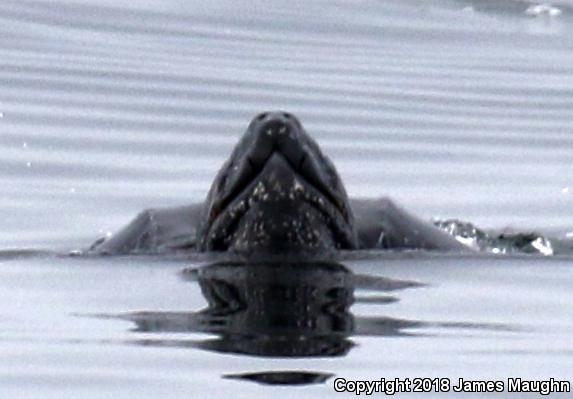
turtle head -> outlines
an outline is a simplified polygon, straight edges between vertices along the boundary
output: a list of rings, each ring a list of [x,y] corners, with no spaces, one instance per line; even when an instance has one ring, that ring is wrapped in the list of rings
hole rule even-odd
[[[318,145],[306,132],[296,117],[285,112],[267,112],[255,117],[214,180],[206,200],[199,232],[198,249],[204,251],[231,251],[245,253],[289,254],[299,252],[321,252],[338,249],[352,249],[358,247],[353,218],[347,195],[341,180],[332,163],[321,151]]]

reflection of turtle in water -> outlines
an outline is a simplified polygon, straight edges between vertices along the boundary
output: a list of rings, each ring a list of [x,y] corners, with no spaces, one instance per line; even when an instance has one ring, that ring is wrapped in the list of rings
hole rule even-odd
[[[197,269],[186,269],[182,276],[186,281],[199,284],[208,306],[200,311],[158,311],[135,312],[116,315],[121,318],[136,323],[135,331],[148,333],[183,332],[204,332],[218,336],[195,340],[186,339],[150,340],[141,344],[190,347],[219,352],[268,357],[333,357],[345,355],[352,347],[351,335],[406,336],[414,333],[403,330],[424,326],[424,322],[388,317],[355,317],[349,310],[354,301],[369,305],[387,305],[399,300],[393,294],[402,290],[424,287],[420,282],[354,274],[344,266],[336,263],[277,263],[227,263],[207,265]],[[369,295],[355,294],[356,290],[368,290]]]
[[[426,285],[413,280],[402,280],[359,274],[338,263],[305,263],[292,262],[226,263],[213,264],[194,269],[186,269],[182,274],[183,279],[193,284],[198,283],[208,306],[198,311],[146,311],[112,315],[135,323],[135,332],[146,332],[148,339],[135,342],[144,345],[189,347],[218,352],[267,357],[331,357],[344,356],[353,346],[352,336],[406,337],[418,334],[417,329],[432,327],[435,333],[441,329],[508,330],[514,327],[505,324],[461,322],[434,322],[377,315],[363,316],[351,313],[351,307],[355,302],[363,307],[392,305],[400,300],[398,293],[404,290],[419,289]],[[164,333],[209,333],[210,337],[195,339],[185,336],[164,339]],[[153,333],[161,333],[159,339],[153,339]]]
[[[146,210],[128,225],[110,238],[96,242],[91,249],[95,253],[115,254],[136,253],[154,253],[181,250],[218,252],[227,251],[249,255],[288,254],[324,254],[339,249],[415,249],[466,250],[471,247],[445,232],[452,229],[441,229],[408,213],[386,198],[372,199],[349,199],[334,166],[294,116],[287,113],[262,113],[255,117],[215,179],[204,203],[172,208]]]

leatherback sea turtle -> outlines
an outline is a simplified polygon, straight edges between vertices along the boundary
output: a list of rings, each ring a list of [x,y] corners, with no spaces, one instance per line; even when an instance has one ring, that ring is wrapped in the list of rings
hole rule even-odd
[[[102,254],[161,253],[182,250],[202,252],[229,252],[250,255],[289,254],[320,254],[341,250],[368,249],[430,249],[464,251],[470,248],[453,231],[451,224],[436,226],[405,211],[388,198],[370,199],[348,199],[342,182],[333,164],[292,114],[281,112],[266,112],[256,116],[218,173],[204,202],[175,208],[151,209],[142,212],[128,225],[108,239],[98,240],[89,250]]]

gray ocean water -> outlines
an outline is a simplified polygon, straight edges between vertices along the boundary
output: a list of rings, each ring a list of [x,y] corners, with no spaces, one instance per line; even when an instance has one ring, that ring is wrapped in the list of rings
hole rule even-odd
[[[361,379],[432,377],[503,380],[510,377],[573,380],[573,275],[570,257],[499,257],[387,254],[375,260],[345,263],[347,272],[316,270],[317,279],[303,282],[320,293],[329,280],[337,290],[354,295],[354,305],[337,298],[335,313],[318,313],[320,340],[330,351],[316,353],[317,345],[216,340],[222,331],[208,329],[196,313],[208,303],[212,278],[189,281],[180,270],[200,266],[179,260],[140,257],[80,259],[54,255],[89,245],[93,240],[118,229],[143,209],[202,201],[214,175],[253,116],[263,110],[284,109],[297,115],[337,166],[351,196],[387,196],[424,218],[458,218],[486,228],[542,229],[566,236],[573,228],[573,2],[556,0],[551,5],[512,0],[216,1],[4,0],[0,2],[0,185],[0,396],[21,398],[180,397],[325,397],[334,395],[333,378]],[[227,336],[239,335],[269,321],[256,312],[252,321],[225,316]],[[270,370],[283,379],[304,371],[327,380],[300,386],[268,384]],[[267,385],[240,377],[246,373],[266,373]],[[462,397],[518,397],[508,393],[465,393]],[[223,279],[228,286],[244,287],[241,273]],[[435,392],[407,397],[443,397]],[[227,292],[221,299],[228,305],[234,296]],[[216,325],[208,313],[207,326]]]

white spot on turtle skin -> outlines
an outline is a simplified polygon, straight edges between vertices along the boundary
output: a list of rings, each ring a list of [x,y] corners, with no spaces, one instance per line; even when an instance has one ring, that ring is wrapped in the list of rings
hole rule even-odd
[[[294,190],[297,191],[304,191],[304,187],[297,178],[296,180],[295,178],[294,183]]]
[[[287,130],[286,126],[282,126],[279,130],[280,131],[278,131],[280,135],[281,133],[281,135],[286,133],[287,131]]]
[[[258,183],[253,191],[253,196],[259,196],[265,193],[265,187],[263,183],[262,182],[258,182]]]
[[[266,134],[270,136],[271,134],[272,136],[273,132],[271,128],[268,128],[265,132]]]

